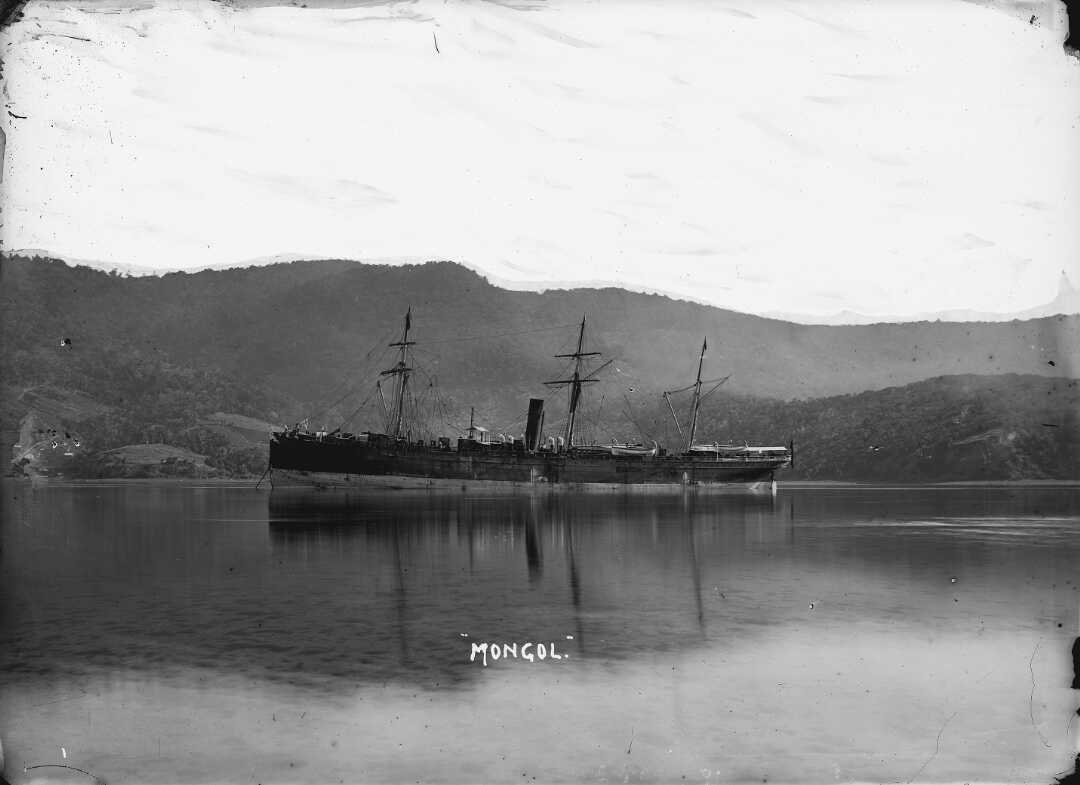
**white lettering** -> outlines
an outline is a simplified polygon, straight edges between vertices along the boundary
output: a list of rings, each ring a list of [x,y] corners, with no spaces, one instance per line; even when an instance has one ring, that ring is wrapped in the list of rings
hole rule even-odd
[[[487,667],[487,657],[488,645],[486,642],[481,644],[471,643],[470,662],[476,661],[475,660],[477,653],[482,653],[483,657],[483,665]]]
[[[479,654],[483,665],[487,667],[489,658],[493,661],[498,661],[502,659],[521,658],[531,663],[537,660],[543,661],[548,659],[557,660],[569,659],[569,655],[558,653],[555,642],[539,643],[528,641],[524,642],[496,643],[486,642],[480,643],[470,642],[470,651],[469,662],[475,662]]]

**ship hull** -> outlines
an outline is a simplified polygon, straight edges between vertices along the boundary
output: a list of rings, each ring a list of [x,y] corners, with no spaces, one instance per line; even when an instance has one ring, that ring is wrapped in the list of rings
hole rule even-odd
[[[463,492],[468,493],[595,493],[650,494],[689,490],[694,492],[770,494],[775,485],[768,480],[743,482],[739,481],[702,482],[690,484],[674,483],[607,483],[599,482],[577,483],[570,482],[554,483],[434,478],[427,478],[399,475],[364,475],[273,469],[270,478],[273,488],[279,489],[304,487],[323,490],[358,491],[370,490]]]
[[[678,456],[632,456],[531,452],[498,446],[462,451],[398,444],[372,444],[351,440],[324,441],[282,438],[271,441],[270,463],[274,485],[311,485],[330,488],[391,488],[491,490],[559,489],[601,491],[652,491],[692,487],[716,490],[770,490],[774,472],[786,462],[770,459],[754,460],[718,457],[711,460]]]

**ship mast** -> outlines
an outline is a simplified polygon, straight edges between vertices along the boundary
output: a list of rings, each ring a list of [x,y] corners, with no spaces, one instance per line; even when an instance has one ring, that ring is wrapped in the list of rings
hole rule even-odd
[[[412,370],[407,364],[409,346],[415,345],[416,341],[409,341],[409,333],[411,326],[411,306],[405,316],[403,335],[401,340],[388,345],[399,348],[399,359],[396,365],[392,368],[381,372],[380,376],[395,375],[395,391],[394,408],[391,413],[391,421],[390,436],[401,437],[405,394],[409,376]]]
[[[701,377],[704,357],[707,349],[707,338],[703,340],[696,380],[694,386],[694,392],[692,412],[687,449],[688,453],[692,449],[697,427],[702,383]]]
[[[581,377],[582,358],[590,356],[599,356],[601,352],[583,352],[583,343],[586,318],[584,314],[580,326],[576,352],[568,354],[555,355],[556,358],[574,358],[574,369],[572,377],[569,379],[544,382],[548,385],[570,385],[569,402],[565,436],[565,443],[568,450],[573,446],[574,427],[577,409],[581,394],[581,388],[583,384],[596,382],[598,380]]]

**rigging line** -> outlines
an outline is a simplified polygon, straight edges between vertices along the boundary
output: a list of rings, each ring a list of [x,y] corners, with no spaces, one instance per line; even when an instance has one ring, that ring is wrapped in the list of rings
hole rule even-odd
[[[451,413],[447,407],[443,414],[443,423],[449,427],[452,432],[461,433],[465,431],[465,427],[463,425],[463,420],[458,419],[458,417]]]
[[[410,353],[428,355],[436,358],[440,357],[434,352],[428,351],[425,347],[430,343],[425,341],[422,345],[418,343],[410,348]]]
[[[581,368],[582,373],[581,380],[589,380],[617,360],[613,358],[599,365],[590,372],[584,367]],[[572,376],[573,371],[577,366],[577,362],[573,359],[564,361],[560,375],[563,378],[568,378]],[[577,348],[575,344],[570,348]]]
[[[720,379],[702,380],[701,385],[713,384],[721,384],[729,379],[731,375],[730,374]],[[685,387],[673,390],[666,391],[668,395],[671,395],[691,390],[698,384],[696,382]]]
[[[382,393],[381,379],[376,381],[376,391],[379,396],[380,409],[383,417],[384,431],[388,430],[389,420],[390,415],[387,406],[384,394]]]
[[[419,421],[422,411],[425,410],[432,398],[430,395],[433,389],[433,385],[429,383],[428,387],[420,387],[419,392],[415,389],[412,390],[412,394],[414,406],[414,415]],[[424,422],[424,426],[430,430],[431,422],[425,417]]]
[[[376,341],[366,353],[364,357],[360,362],[361,368],[357,372],[353,374],[354,378],[362,368],[362,365],[370,361],[376,350],[382,347],[385,355],[386,348],[384,344],[393,336],[393,332],[379,338]],[[340,387],[349,383],[350,378],[346,378],[326,397],[328,398],[335,394]]]
[[[433,393],[430,403],[430,407],[429,422],[434,423],[438,422],[445,426],[445,422],[439,414],[439,403],[437,391],[434,387],[430,387]]]
[[[437,386],[437,376],[428,373],[419,363],[415,362],[415,351],[414,354],[413,371],[417,372],[423,375],[428,382],[430,386]]]
[[[339,431],[344,429],[344,428],[368,403],[375,395],[375,390],[364,399],[364,400],[349,416],[342,421],[338,428]]]
[[[414,364],[414,370],[424,371],[418,366],[421,360],[426,363],[431,363],[437,365],[441,357],[435,353],[424,350],[417,347],[411,347],[410,352],[410,357]]]
[[[509,432],[517,430],[522,426],[527,424],[527,418],[517,420],[503,426],[502,430]]]
[[[425,395],[429,389],[434,396],[438,397],[440,393],[437,374],[430,374],[420,363],[416,362],[415,351],[414,352],[413,371],[419,373],[427,380],[428,384],[425,390]]]
[[[346,390],[336,401],[306,415],[304,419],[311,420],[317,420],[343,401],[354,391]],[[335,388],[335,392],[351,380],[346,379],[342,384]]]
[[[601,430],[602,422],[603,405],[606,397],[606,393],[602,393],[594,421],[594,430],[598,431]]]
[[[582,377],[581,376],[582,380],[588,380],[595,376],[603,370],[614,362],[614,360],[608,360],[590,372],[586,375]]]
[[[394,334],[390,333],[371,347],[361,362],[361,367],[340,382],[326,398],[329,398],[343,388],[353,383],[365,371],[364,364],[369,363],[376,350]],[[314,413],[308,415],[307,419],[316,419],[327,414],[334,408],[356,391],[349,388],[344,394],[332,403],[325,405]],[[387,347],[383,346],[383,350],[379,359],[387,353]]]
[[[730,376],[721,380],[705,394],[701,395],[699,399],[699,403],[720,388],[727,380]]]
[[[434,387],[435,404],[442,411],[441,417],[445,420],[448,415],[447,407],[444,399],[438,387]]]
[[[433,383],[427,386],[411,390],[414,410],[414,420],[418,435],[425,434],[430,438],[436,435],[437,424],[435,421],[434,398],[435,387]]]
[[[423,345],[428,345],[448,343],[463,341],[489,339],[522,335],[559,330],[578,326],[575,324],[569,324],[550,327],[538,328],[529,330],[492,334],[477,335],[471,336],[462,336],[433,341],[425,341]]]
[[[652,439],[651,435],[645,431],[633,416],[631,408],[631,404],[628,396],[624,392],[623,397],[626,404],[624,407],[624,413],[634,426],[638,429],[640,434],[647,439]]]
[[[439,410],[445,410],[442,398],[441,392],[435,378],[432,378],[429,383],[429,388],[432,394],[432,415],[433,419],[437,416],[444,420],[443,415],[439,415]]]
[[[338,405],[344,401],[350,396],[354,394],[355,390],[347,390],[344,394],[331,404],[328,405],[315,414],[309,415],[308,419],[317,420],[324,415],[327,414]]]

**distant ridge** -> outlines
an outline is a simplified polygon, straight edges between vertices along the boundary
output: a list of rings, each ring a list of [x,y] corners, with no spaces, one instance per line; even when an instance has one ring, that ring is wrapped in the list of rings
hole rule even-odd
[[[506,399],[525,394],[550,373],[562,336],[520,333],[574,323],[588,312],[590,343],[613,358],[628,388],[663,387],[688,375],[693,347],[709,336],[709,367],[731,371],[730,392],[786,399],[853,393],[909,383],[941,375],[1021,373],[1071,377],[1080,375],[1075,358],[1080,339],[1080,317],[1068,316],[999,323],[930,322],[857,326],[806,326],[619,288],[551,290],[542,293],[505,290],[462,265],[446,262],[417,265],[369,265],[339,260],[296,262],[177,275],[126,278],[57,261],[5,257],[2,299],[6,346],[25,351],[39,345],[51,348],[59,335],[71,337],[77,345],[151,347],[179,364],[218,369],[231,377],[308,400],[359,370],[365,352],[380,336],[396,328],[404,311],[411,306],[418,341],[440,340],[436,360],[440,379],[494,405],[518,406]],[[509,335],[493,343],[455,342],[449,338],[484,334]]]
[[[989,312],[960,309],[935,312],[924,312],[908,316],[888,315],[868,315],[848,310],[825,316],[816,316],[786,312],[766,312],[761,315],[802,324],[841,325],[863,325],[879,323],[895,323],[933,321],[950,322],[999,322],[1029,319],[1051,316],[1080,314],[1080,291],[1073,286],[1066,272],[1062,271],[1059,280],[1057,293],[1054,299],[1043,305],[1012,313]]]
[[[133,277],[142,277],[149,276],[158,277],[177,273],[192,274],[208,270],[222,270],[309,260],[313,258],[309,255],[290,253],[283,253],[235,263],[226,263],[188,268],[173,267],[167,268],[156,268],[143,265],[121,262],[113,263],[55,254],[42,249],[27,248],[6,252],[6,256],[32,258],[61,261],[70,266],[79,266],[110,273],[114,271],[118,274]]]
[[[840,326],[846,325],[895,324],[921,322],[1003,322],[1059,315],[1080,314],[1080,291],[1074,287],[1065,271],[1060,272],[1057,295],[1048,303],[1018,312],[1006,313],[959,309],[903,315],[867,315],[850,309],[827,315],[806,314],[787,311],[771,311],[755,312],[729,308],[685,295],[651,287],[643,287],[607,280],[553,281],[515,280],[497,276],[462,262],[411,257],[371,259],[336,259],[332,261],[372,266],[421,265],[446,261],[468,269],[498,287],[510,291],[537,292],[616,288],[643,294],[656,294],[673,300],[684,301],[797,324]],[[323,257],[310,254],[284,253],[233,263],[226,263],[189,268],[154,268],[130,263],[111,263],[56,255],[41,249],[23,249],[9,252],[8,256],[59,260],[71,266],[80,266],[132,277],[159,277],[176,273],[193,274],[209,270],[221,271],[304,261],[325,261]]]

